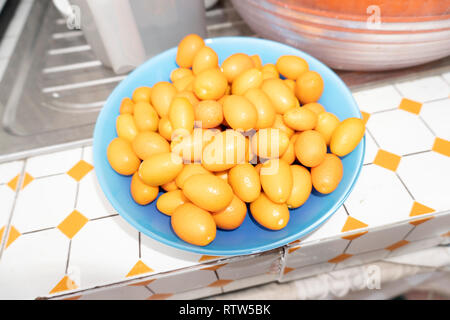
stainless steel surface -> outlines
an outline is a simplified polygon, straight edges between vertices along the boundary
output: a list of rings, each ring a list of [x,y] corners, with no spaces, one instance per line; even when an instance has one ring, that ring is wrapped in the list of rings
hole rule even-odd
[[[92,143],[93,130],[98,113],[109,94],[124,76],[118,76],[104,66],[95,56],[84,38],[82,31],[67,29],[66,24],[49,0],[35,0],[31,11],[0,85],[0,162],[6,161]],[[231,5],[230,0],[224,0],[206,13],[207,31],[209,37],[232,36],[257,36],[243,21]],[[416,74],[407,70],[387,76],[382,73],[339,73],[346,83],[352,88],[401,76]],[[437,65],[442,70],[450,67],[450,58]],[[433,72],[436,65],[431,65],[420,72]]]

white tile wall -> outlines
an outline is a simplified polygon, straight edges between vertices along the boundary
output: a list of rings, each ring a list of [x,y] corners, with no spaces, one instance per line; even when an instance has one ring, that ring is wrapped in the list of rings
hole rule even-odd
[[[431,219],[424,222],[416,226],[411,232],[405,239],[408,241],[415,241],[424,239],[432,237],[443,234],[450,231],[450,214],[441,214],[435,216]]]
[[[253,276],[234,281],[229,283],[224,286],[223,287],[224,292],[228,292],[259,285],[267,283],[278,280],[279,274],[275,274],[271,273],[273,274],[260,274],[262,275]]]
[[[167,300],[185,300],[198,299],[215,295],[222,293],[222,291],[220,287],[203,287],[205,288],[201,288],[184,292],[181,292],[173,295],[167,298]]]
[[[338,238],[332,240],[324,241],[314,244],[302,246],[298,249],[294,251],[286,256],[286,266],[290,268],[297,268],[309,265],[322,263],[334,258],[339,255],[343,253],[349,242],[349,240]]]
[[[180,274],[173,275],[166,277],[159,278],[149,284],[147,287],[151,289],[152,292],[160,294],[161,293],[168,293],[175,294],[173,293],[183,292],[204,287],[218,280],[214,271],[208,270],[195,270],[193,271],[187,272]]]
[[[335,266],[335,265],[331,263],[326,262],[324,263],[316,264],[308,266],[301,267],[297,269],[291,271],[285,274],[281,274],[280,282],[285,282],[308,277],[323,273],[330,272]]]
[[[416,241],[410,243],[400,247],[395,250],[392,251],[388,256],[388,257],[392,257],[401,255],[416,251],[417,251],[428,248],[438,245],[443,241],[443,237],[433,237],[435,238],[430,238],[422,240]]]
[[[353,240],[347,248],[346,253],[351,254],[359,254],[364,252],[373,251],[379,249],[383,249],[393,244],[398,242],[404,238],[414,227],[414,226],[408,223],[403,223],[405,224],[400,224],[393,227],[371,231]]]
[[[82,297],[78,300],[143,300],[147,298],[152,294],[151,291],[144,286],[123,286],[125,287],[113,288],[107,288],[104,290],[80,296]]]
[[[279,263],[280,255],[278,250],[274,252],[269,254],[265,254],[240,261],[230,263],[224,266],[217,269],[217,273],[220,279],[224,279],[235,280],[266,273],[270,272],[272,270],[272,266],[276,267]]]
[[[380,260],[388,256],[389,252],[389,251],[382,249],[378,250],[376,250],[356,255],[353,256],[337,264],[334,270],[339,270],[344,269],[349,267],[363,264],[371,262]]]

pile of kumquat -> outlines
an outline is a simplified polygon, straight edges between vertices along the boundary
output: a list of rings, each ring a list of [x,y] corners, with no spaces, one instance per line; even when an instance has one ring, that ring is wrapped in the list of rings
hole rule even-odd
[[[208,245],[216,237],[216,228],[230,230],[240,227],[247,213],[246,203],[250,203],[250,213],[261,226],[273,230],[280,230],[287,225],[290,215],[289,208],[298,208],[306,202],[313,188],[324,195],[334,191],[343,177],[343,166],[340,158],[352,152],[364,136],[365,128],[363,121],[358,118],[339,119],[318,102],[324,89],[324,83],[320,74],[311,70],[305,60],[296,56],[281,56],[276,62],[263,65],[259,56],[236,53],[226,58],[220,67],[218,56],[198,35],[190,34],[179,43],[176,56],[177,68],[170,73],[170,82],[162,81],[150,87],[137,87],[130,98],[126,97],[122,101],[116,123],[117,137],[110,142],[106,156],[112,168],[121,175],[132,175],[130,190],[133,200],[141,205],[147,205],[156,199],[161,187],[166,192],[159,197],[156,204],[159,211],[171,217],[171,225],[176,235],[186,242],[200,246]]]

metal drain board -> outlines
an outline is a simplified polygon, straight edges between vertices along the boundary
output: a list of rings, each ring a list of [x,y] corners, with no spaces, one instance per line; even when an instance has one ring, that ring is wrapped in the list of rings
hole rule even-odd
[[[104,102],[114,88],[127,75],[116,75],[111,69],[104,67],[94,54],[84,38],[82,31],[67,29],[66,23],[53,6],[50,0],[40,0],[34,2],[28,19],[0,85],[0,114],[2,122],[0,133],[0,161],[3,161],[35,153],[42,148],[75,142],[82,143],[91,139],[95,121]],[[231,35],[254,35],[234,10],[228,1],[224,1],[219,7],[206,13],[208,37]]]

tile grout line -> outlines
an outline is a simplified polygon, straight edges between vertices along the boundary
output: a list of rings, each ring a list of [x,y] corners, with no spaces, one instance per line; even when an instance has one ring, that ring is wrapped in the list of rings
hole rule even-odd
[[[447,80],[443,75],[442,72],[439,76],[441,77],[446,84],[450,86],[450,82],[448,81]]]
[[[68,273],[68,270],[70,261],[70,257],[71,249],[72,239],[69,240],[68,253],[66,263],[65,271],[65,275],[69,274]]]
[[[416,200],[415,198],[404,182],[401,178],[399,174],[397,174],[399,173],[395,171],[395,174],[402,184],[414,202]]]
[[[418,117],[421,121],[433,135],[436,139],[437,135],[428,124],[420,115],[420,114],[417,115]]]
[[[406,240],[406,239],[409,235],[416,227],[414,224],[412,229],[411,227],[411,230],[407,232],[403,238],[402,239],[402,240]]]
[[[389,108],[387,109],[370,112],[360,109],[362,111],[367,113],[371,115],[381,114],[387,112],[398,110],[399,110],[399,107],[394,107],[396,108]],[[428,100],[424,102],[420,102],[422,105],[426,103],[430,103],[437,102],[449,99],[449,97],[445,97],[443,98],[439,98]],[[397,91],[400,95],[402,99],[404,99],[403,95],[397,90]]]
[[[426,103],[431,103],[439,101],[448,99],[450,97],[446,96],[448,97],[436,98],[424,101],[420,101],[412,100],[421,103],[422,105]],[[397,86],[397,83],[399,82],[395,82],[392,84],[394,88],[397,92],[402,98],[405,98],[401,91],[400,90]],[[442,74],[438,75],[437,76],[437,77],[442,76]],[[447,84],[448,84],[446,81],[444,82]],[[406,99],[408,99],[407,97]]]
[[[214,273],[217,279],[218,282],[220,279],[217,272],[217,268],[215,271],[214,269]],[[225,293],[224,288],[223,290],[223,286],[218,287],[220,288],[221,292],[221,293]]]
[[[3,239],[0,239],[1,243],[0,248],[0,260],[3,254],[3,253],[6,248],[6,244],[9,234],[10,228],[12,221],[13,215],[21,188],[22,188],[24,180],[25,180],[25,170],[27,162],[27,159],[25,159],[22,166],[15,192],[14,199],[12,206],[10,210],[9,217],[4,230]]]
[[[76,210],[78,203],[79,193],[80,185],[80,181],[77,181],[77,185],[75,197],[74,208],[72,209]],[[84,148],[85,147],[81,148],[80,156],[80,160],[79,161],[83,160],[84,152]]]
[[[120,215],[116,213],[116,214],[107,215],[107,216],[98,217],[90,219],[88,220],[90,221],[94,221],[103,219],[113,217]]]
[[[70,262],[71,248],[72,243],[72,239],[69,239],[69,244],[68,248],[66,264],[65,271],[65,275],[67,275]],[[77,185],[76,190],[74,203],[73,210],[76,210],[78,203],[79,191],[80,185],[80,181],[77,181]],[[80,157],[80,162],[83,158],[84,154],[84,147],[81,148]],[[67,174],[67,172],[64,173]]]
[[[381,148],[379,144],[376,140],[373,135],[370,131],[369,128],[366,127],[366,131],[370,136],[374,142],[378,149],[382,149]]]
[[[138,232],[138,247],[139,259],[140,261],[142,257],[141,252],[141,232]]]
[[[66,174],[66,172],[62,172],[58,173],[56,173],[40,176],[36,177],[32,177],[37,180],[39,180],[40,179],[52,177],[59,176]]]
[[[56,229],[56,227],[50,227],[46,228],[35,230],[24,232],[23,231],[22,235],[32,234],[35,233],[49,230],[54,229]]]
[[[148,287],[148,285],[143,286],[152,293],[152,295],[156,294],[152,289]]]
[[[346,207],[344,202],[342,205],[348,217],[349,215],[350,217],[350,215],[347,208]]]
[[[408,231],[402,239],[402,240],[399,241],[405,240],[406,240],[406,239],[411,232],[413,232],[417,226],[415,225],[414,224],[412,229],[411,227],[411,230]],[[386,257],[387,258],[391,257],[394,254],[395,250],[391,250],[393,251],[390,251]],[[420,241],[419,239],[418,241]]]
[[[404,157],[415,155],[420,154],[431,152],[433,151],[431,150],[423,150],[425,151],[421,151],[405,154],[401,156]]]

